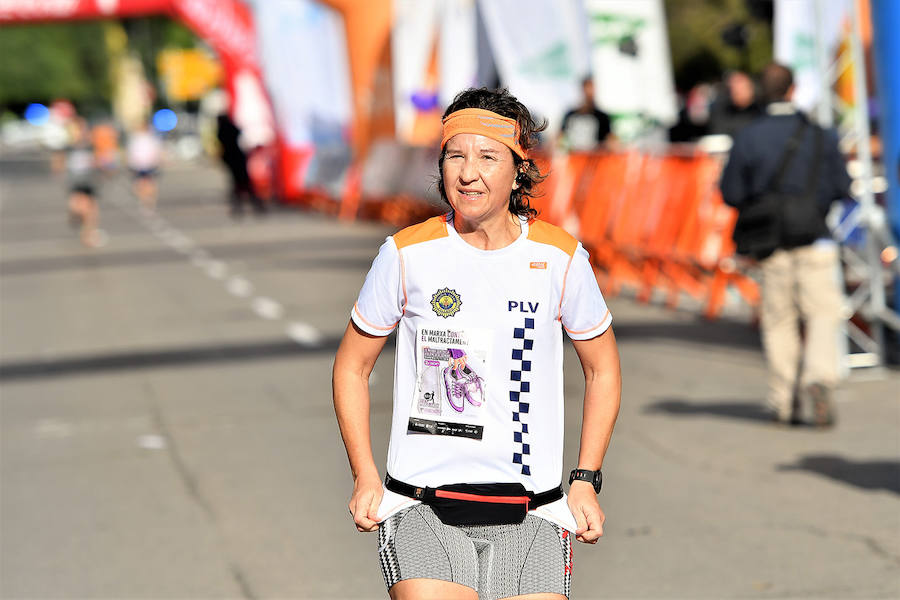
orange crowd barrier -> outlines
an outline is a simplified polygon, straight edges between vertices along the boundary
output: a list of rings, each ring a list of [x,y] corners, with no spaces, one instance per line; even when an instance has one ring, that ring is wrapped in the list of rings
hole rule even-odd
[[[543,218],[574,233],[589,251],[603,292],[611,297],[629,288],[644,303],[661,294],[668,306],[676,308],[686,295],[701,303],[704,316],[718,318],[732,289],[753,307],[759,303],[758,285],[739,268],[731,238],[737,212],[724,204],[717,186],[722,166],[722,159],[690,149],[659,154],[638,151],[577,153],[536,157],[540,170],[549,174],[532,203]],[[363,163],[336,160],[322,163],[321,177],[311,176],[310,181],[322,180],[310,188],[308,205],[346,219],[373,219],[401,227],[447,210],[440,201],[436,187],[437,150],[384,140],[376,142]]]
[[[676,153],[661,155],[629,151],[621,153],[571,154],[563,163],[558,157],[555,162],[556,170],[549,183],[550,218],[577,235],[591,252],[604,293],[615,296],[625,287],[634,288],[638,299],[647,302],[657,290],[665,294],[667,306],[676,307],[685,293],[703,303],[704,316],[716,318],[724,306],[729,287],[733,287],[752,307],[759,303],[757,283],[737,269],[731,237],[737,213],[723,203],[717,185],[721,167],[721,159],[700,153]]]

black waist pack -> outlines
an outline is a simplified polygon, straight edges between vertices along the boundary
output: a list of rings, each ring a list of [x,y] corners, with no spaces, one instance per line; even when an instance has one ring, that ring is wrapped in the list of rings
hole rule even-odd
[[[446,525],[464,526],[518,524],[523,522],[529,510],[562,498],[563,494],[561,486],[538,494],[527,491],[521,483],[497,483],[475,484],[461,483],[444,485],[436,488],[414,486],[397,480],[388,475],[385,479],[386,488],[396,493],[420,500],[431,508],[441,521]]]

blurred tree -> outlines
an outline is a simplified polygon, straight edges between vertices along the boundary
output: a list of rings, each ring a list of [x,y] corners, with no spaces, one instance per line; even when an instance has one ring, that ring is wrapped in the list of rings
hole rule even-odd
[[[32,102],[49,102],[57,98],[67,98],[81,105],[95,109],[108,103],[110,92],[108,61],[103,40],[103,22],[98,22],[4,26],[0,30],[0,101],[0,106],[18,106]]]
[[[772,57],[772,34],[771,21],[770,0],[665,0],[665,7],[676,85],[681,90],[686,90],[699,82],[717,80],[726,69],[742,69],[755,76]]]
[[[95,21],[63,23],[0,26],[0,107],[7,106],[20,112],[24,105],[33,102],[49,102],[57,98],[71,99],[84,113],[109,112],[111,94],[110,61],[104,40],[108,22]],[[123,23],[128,34],[128,44],[139,56],[150,81],[156,83],[156,54],[164,48],[194,48],[197,44],[197,39],[192,32],[181,24],[164,17],[150,17],[135,19],[125,19]]]
[[[188,49],[196,47],[198,40],[191,30],[179,23],[161,16],[124,19],[122,23],[128,36],[130,49],[138,54],[148,79],[158,90],[159,84],[157,69],[157,54],[164,49]]]

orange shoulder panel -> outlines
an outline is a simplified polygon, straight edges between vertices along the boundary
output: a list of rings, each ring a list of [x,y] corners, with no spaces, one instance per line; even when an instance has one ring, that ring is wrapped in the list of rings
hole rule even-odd
[[[528,239],[536,242],[555,246],[563,251],[569,256],[573,256],[577,248],[578,240],[561,228],[539,220],[534,220],[529,225]]]
[[[448,236],[445,219],[445,216],[436,216],[425,221],[405,228],[393,235],[393,238],[398,249],[419,243],[441,238]]]

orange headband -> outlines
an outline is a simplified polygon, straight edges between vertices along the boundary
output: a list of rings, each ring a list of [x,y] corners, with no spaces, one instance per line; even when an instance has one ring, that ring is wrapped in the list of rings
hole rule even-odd
[[[449,139],[460,133],[469,133],[481,135],[495,140],[507,146],[522,159],[527,159],[527,154],[518,142],[519,131],[516,119],[508,118],[488,110],[473,108],[466,108],[454,112],[443,119],[441,149],[445,146]]]

